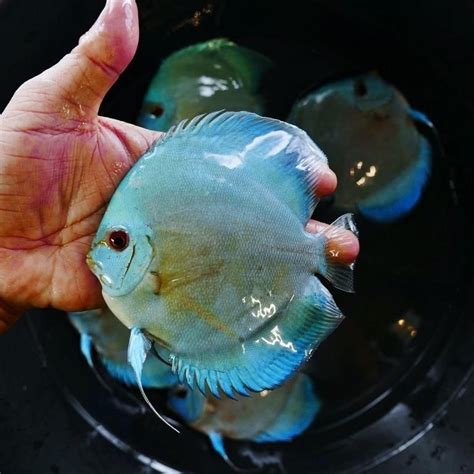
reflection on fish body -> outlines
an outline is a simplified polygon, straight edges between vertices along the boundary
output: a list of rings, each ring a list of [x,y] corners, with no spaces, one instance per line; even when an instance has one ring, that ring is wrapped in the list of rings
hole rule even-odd
[[[421,121],[432,127],[424,115],[411,109],[405,98],[392,86],[374,74],[366,74],[327,85],[301,99],[293,107],[288,120],[306,131],[328,155],[331,167],[338,177],[338,190],[335,195],[337,207],[348,210],[357,209],[368,218],[381,222],[390,222],[408,213],[419,201],[431,170],[431,147],[427,140],[417,129],[416,122]]]
[[[217,399],[211,395],[204,396],[201,392],[194,390],[173,389],[169,397],[170,408],[180,415],[191,427],[208,435],[214,447],[218,453],[228,460],[223,444],[223,437],[260,442],[269,442],[290,441],[305,431],[312,422],[320,408],[320,402],[314,393],[310,378],[304,374],[298,373],[282,386],[274,390],[264,391],[249,397],[238,397],[237,401],[227,398]]]
[[[138,120],[139,125],[154,130],[165,131],[182,120],[192,118],[197,115],[223,109],[239,111],[244,110],[262,114],[264,110],[264,102],[259,93],[263,75],[271,66],[270,60],[255,51],[239,46],[227,39],[214,39],[206,42],[189,46],[169,56],[161,65],[148,88]]]
[[[127,348],[130,331],[107,309],[97,309],[81,312],[74,312],[68,313],[69,320],[81,335],[81,349],[89,365],[93,365],[92,351],[95,350],[108,373],[116,379],[128,385],[136,384],[135,375],[127,360]],[[144,365],[142,382],[145,387],[154,388],[163,388],[173,386],[176,382],[176,378],[167,365],[155,357],[149,357]]]
[[[292,125],[246,112],[232,113],[214,113],[182,123],[168,133],[138,161],[117,189],[102,220],[88,258],[88,263],[102,283],[104,298],[116,316],[129,328],[133,328],[129,354],[138,374],[143,352],[149,350],[146,339],[151,337],[159,354],[170,362],[181,383],[196,385],[204,392],[206,384],[217,397],[220,389],[229,395],[272,389],[287,380],[343,318],[331,295],[313,273],[320,273],[343,290],[352,291],[352,266],[326,260],[326,233],[308,234],[304,228],[318,201],[314,192],[321,168],[326,168],[326,157],[304,132]],[[110,238],[118,228],[128,233],[128,247],[117,250],[111,245]],[[332,233],[355,227],[349,214],[338,219],[330,229]]]

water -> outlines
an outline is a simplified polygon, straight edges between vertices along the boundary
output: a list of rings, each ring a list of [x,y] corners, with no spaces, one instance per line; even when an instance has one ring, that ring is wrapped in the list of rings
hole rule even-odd
[[[305,8],[277,8],[271,2],[209,2],[190,2],[183,6],[170,7],[174,2],[150,2],[141,3],[142,35],[137,57],[112,91],[102,113],[133,123],[136,118],[147,84],[163,57],[186,45],[224,35],[240,44],[258,50],[275,61],[276,69],[262,87],[268,104],[267,115],[285,120],[295,99],[325,82],[358,72],[376,69],[384,79],[395,84],[416,108],[427,113],[439,130],[442,146],[434,155],[432,176],[419,204],[409,216],[389,225],[374,224],[357,215],[360,232],[361,250],[355,273],[356,295],[348,295],[331,290],[347,319],[318,350],[306,367],[323,402],[323,409],[311,427],[293,443],[261,446],[232,442],[227,443],[232,458],[240,465],[263,464],[268,472],[279,472],[281,463],[288,470],[331,472],[348,468],[392,448],[417,427],[421,430],[438,401],[435,394],[411,405],[409,412],[399,412],[400,436],[391,438],[385,431],[374,439],[378,424],[370,424],[398,407],[397,403],[420,384],[420,380],[436,378],[430,371],[462,321],[464,299],[472,279],[472,257],[468,246],[473,234],[467,218],[467,190],[462,188],[470,176],[462,165],[470,148],[469,116],[472,105],[462,99],[437,58],[406,44],[390,30],[386,31],[365,13],[333,7],[320,0]],[[137,394],[120,387],[101,373],[102,384],[90,373],[78,353],[67,363],[78,367],[82,382],[71,376],[48,341],[52,333],[49,324],[60,325],[66,341],[79,347],[72,329],[61,322],[45,321],[39,331],[42,344],[60,380],[77,404],[104,427],[109,437],[124,448],[184,469],[193,469],[205,463],[208,470],[225,468],[203,436],[185,429],[180,439],[145,411]],[[314,217],[328,223],[340,214],[336,203],[319,206]],[[150,393],[158,406],[164,406],[164,395]],[[178,445],[185,445],[192,463],[187,464]],[[363,438],[370,425],[375,432]]]

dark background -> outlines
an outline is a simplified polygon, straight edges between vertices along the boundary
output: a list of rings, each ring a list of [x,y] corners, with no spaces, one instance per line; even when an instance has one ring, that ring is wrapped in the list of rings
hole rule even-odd
[[[337,24],[325,21],[318,25],[305,24],[300,27],[310,35],[318,29],[320,35],[331,35],[334,44],[345,44],[353,56],[364,55],[357,49],[370,38],[378,45],[378,54],[393,55],[399,43],[410,44],[420,59],[411,72],[411,80],[423,94],[423,84],[431,82],[434,73],[447,86],[433,94],[429,98],[434,110],[438,101],[452,100],[455,108],[460,104],[458,115],[450,113],[449,120],[457,116],[459,120],[458,133],[462,140],[452,135],[444,141],[454,152],[453,157],[458,160],[456,182],[460,193],[474,186],[471,149],[455,150],[458,143],[466,144],[465,136],[473,135],[474,86],[474,3],[469,1],[403,1],[395,2],[319,0],[315,2],[325,17],[337,18]],[[24,318],[0,340],[0,473],[128,473],[153,472],[113,446],[81,419],[62,398],[36,348],[27,324]],[[92,24],[104,2],[93,0],[45,0],[40,2],[24,0],[0,0],[0,111],[4,107],[15,90],[21,83],[54,63],[75,45],[79,36]],[[474,381],[466,381],[466,386],[424,436],[397,456],[373,469],[373,473],[474,473]],[[266,2],[225,2],[236,13],[236,22],[257,29],[259,22],[275,21],[285,38],[285,21],[291,23],[294,12],[305,7],[305,3],[292,1],[284,18],[273,17]],[[156,20],[157,24],[171,21],[176,24],[206,2],[183,2],[183,6],[176,6],[172,19],[165,14]],[[151,0],[139,2],[142,18],[155,3],[161,3],[164,13],[173,2]],[[444,117],[438,115],[436,122],[442,134]],[[182,453],[186,457],[186,446],[182,446]]]
[[[27,321],[25,317],[14,328],[1,338],[0,347],[0,473],[5,474],[96,474],[114,473],[129,474],[142,474],[156,472],[134,460],[112,445],[86,423],[67,403],[60,394],[57,387],[40,357],[28,328]],[[474,473],[474,432],[473,428],[474,396],[474,381],[472,377],[470,382],[458,393],[446,412],[441,415],[429,432],[399,455],[371,470],[372,474],[452,474]],[[183,457],[187,456],[186,445],[179,447]],[[76,351],[76,346],[70,349]]]

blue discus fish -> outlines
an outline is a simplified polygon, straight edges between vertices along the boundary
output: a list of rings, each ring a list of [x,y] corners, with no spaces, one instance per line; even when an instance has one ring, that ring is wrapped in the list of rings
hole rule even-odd
[[[357,209],[368,218],[380,222],[390,222],[408,213],[418,202],[431,171],[431,147],[427,140],[418,130],[415,123],[422,122],[433,130],[433,126],[423,113],[412,110],[400,92],[375,74],[366,74],[327,85],[301,99],[293,106],[288,121],[306,130],[330,158],[330,166],[337,175],[339,183],[335,197],[338,208],[350,210]]]
[[[93,350],[95,349],[102,363],[110,375],[121,382],[130,385],[136,385],[136,377],[127,360],[127,348],[130,332],[108,309],[98,309],[89,311],[68,313],[69,320],[81,335],[81,350],[89,365],[93,367]],[[165,388],[174,385],[177,381],[169,366],[165,364],[156,357],[149,357],[146,362],[143,369],[142,381],[143,387],[156,388]]]
[[[205,396],[197,390],[191,390],[173,389],[169,397],[169,405],[176,412],[193,428],[208,435],[214,448],[226,461],[230,462],[224,448],[223,437],[242,440],[248,440],[258,442],[269,442],[290,441],[307,429],[320,409],[320,402],[314,393],[311,380],[308,376],[298,373],[282,386],[273,390],[260,392],[249,397],[239,397],[236,401],[229,398],[217,399],[211,395]]]
[[[264,102],[259,92],[263,75],[272,65],[271,61],[263,55],[238,45],[226,39],[220,38],[192,45],[170,55],[161,65],[148,88],[138,120],[139,125],[153,130],[166,131],[172,126],[184,119],[190,119],[201,114],[223,109],[240,111],[244,110],[262,114],[264,110]]]
[[[326,258],[327,233],[309,234],[304,229],[318,202],[313,190],[327,159],[305,132],[287,123],[246,112],[218,112],[184,121],[164,135],[134,166],[117,188],[102,220],[88,256],[88,264],[101,282],[105,300],[116,316],[130,329],[129,359],[140,380],[141,367],[153,342],[158,353],[171,364],[181,383],[198,386],[204,394],[206,387],[217,397],[221,391],[230,396],[274,388],[285,382],[301,365],[328,334],[336,328],[343,318],[331,295],[314,273],[322,274],[338,288],[352,292],[352,266]],[[343,229],[355,230],[351,215],[343,215],[330,226],[331,235]]]

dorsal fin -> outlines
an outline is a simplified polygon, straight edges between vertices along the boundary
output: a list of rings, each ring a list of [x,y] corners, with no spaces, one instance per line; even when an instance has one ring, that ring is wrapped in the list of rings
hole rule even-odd
[[[287,203],[304,223],[310,218],[318,201],[314,193],[323,168],[327,165],[327,158],[306,133],[297,127],[281,121],[264,117],[248,112],[230,112],[218,111],[180,122],[161,137],[147,155],[163,155],[163,159],[181,159],[185,160],[202,159],[232,170],[247,168],[251,177],[260,183],[264,182],[267,188],[283,202]],[[180,149],[176,153],[170,152],[173,147]]]

